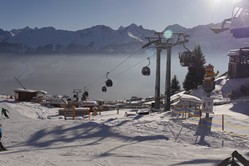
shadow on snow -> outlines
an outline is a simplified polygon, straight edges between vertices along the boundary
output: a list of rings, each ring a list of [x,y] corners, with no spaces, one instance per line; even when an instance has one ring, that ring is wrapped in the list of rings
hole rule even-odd
[[[64,126],[57,126],[51,129],[43,129],[36,132],[30,137],[26,144],[26,145],[36,147],[48,147],[52,145],[60,142],[69,143],[76,141],[84,140],[88,139],[89,140],[95,140],[92,142],[84,145],[91,145],[96,144],[105,139],[113,138],[118,139],[125,141],[135,141],[140,142],[150,140],[157,140],[161,139],[168,140],[169,138],[163,135],[143,136],[131,136],[123,135],[119,133],[117,133],[112,130],[113,126],[108,126],[104,124],[100,124],[93,122],[90,122],[86,123],[82,123],[75,126],[70,127]],[[121,123],[116,125],[117,126],[118,126],[122,125],[128,121],[122,121]]]

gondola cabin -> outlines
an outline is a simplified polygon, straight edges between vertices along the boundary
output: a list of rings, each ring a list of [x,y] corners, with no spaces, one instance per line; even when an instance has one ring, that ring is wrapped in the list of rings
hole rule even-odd
[[[229,58],[228,73],[229,77],[232,78],[244,78],[249,77],[249,47],[247,48],[243,48],[232,50],[230,50],[228,54]]]
[[[193,62],[191,61],[193,60],[192,57],[193,59],[191,52],[189,51],[185,51],[181,53],[179,53],[179,58],[181,66],[186,67],[191,66]]]
[[[102,92],[106,92],[107,90],[106,86],[103,86],[102,88]]]
[[[143,67],[142,70],[142,74],[145,76],[149,76],[151,72],[149,67],[148,67],[150,64],[150,58],[149,57],[147,58],[149,63],[148,65]]]
[[[147,66],[146,66],[142,68],[142,74],[145,76],[149,76],[150,74],[150,68]]]
[[[113,85],[113,83],[111,79],[108,79],[106,82],[106,86],[108,87],[112,87]]]

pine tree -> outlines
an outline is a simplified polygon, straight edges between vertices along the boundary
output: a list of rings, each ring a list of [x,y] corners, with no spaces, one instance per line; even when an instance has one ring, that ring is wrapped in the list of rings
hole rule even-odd
[[[206,62],[205,56],[202,52],[200,45],[199,45],[197,46],[196,46],[193,52],[193,54],[195,58],[194,65],[195,63],[194,67],[196,71],[196,82],[197,86],[200,85],[202,85],[203,77],[205,73],[205,66],[204,66]]]
[[[188,72],[183,83],[183,87],[185,91],[188,91],[192,89],[196,89],[198,85],[197,86],[196,81],[197,83],[196,78],[197,80],[196,75],[196,71],[193,67],[189,66],[188,68]]]
[[[177,79],[176,75],[175,74],[171,81],[170,88],[170,95],[173,95],[179,92],[180,92],[181,88],[178,80]]]
[[[183,86],[184,90],[188,91],[192,89],[197,89],[198,86],[203,84],[202,83],[203,77],[205,73],[205,69],[204,65],[206,62],[205,56],[202,52],[200,45],[197,45],[192,52],[191,60],[191,64],[188,68],[188,72],[183,83]]]

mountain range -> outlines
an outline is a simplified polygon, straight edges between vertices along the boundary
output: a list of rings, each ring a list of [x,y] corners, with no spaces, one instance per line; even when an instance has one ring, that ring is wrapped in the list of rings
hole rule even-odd
[[[7,31],[0,29],[0,53],[21,54],[56,54],[60,53],[73,54],[121,54],[130,53],[140,48],[149,41],[146,37],[151,37],[156,36],[155,30],[146,29],[140,25],[132,24],[126,27],[121,26],[120,28],[116,30],[104,25],[99,25],[76,31],[60,30],[52,27],[34,28],[34,29],[27,27],[20,29],[14,29],[10,31]],[[229,31],[218,34],[213,33],[209,28],[218,26],[221,24],[217,24],[199,25],[192,28],[186,28],[177,24],[167,26],[164,31],[166,30],[170,30],[174,32],[181,32],[186,33],[190,36],[189,41],[186,45],[190,50],[196,45],[200,45],[205,52],[221,52],[228,51],[235,48],[246,47],[249,43],[249,39],[235,39]],[[181,46],[177,46],[175,50],[180,50],[185,49]]]

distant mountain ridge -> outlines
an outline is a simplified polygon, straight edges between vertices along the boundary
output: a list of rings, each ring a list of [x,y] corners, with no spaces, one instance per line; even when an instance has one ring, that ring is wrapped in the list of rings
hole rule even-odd
[[[27,27],[20,29],[14,29],[10,31],[5,31],[0,28],[0,53],[27,54],[52,54],[65,53],[69,54],[71,53],[76,54],[80,53],[95,54],[123,54],[133,52],[149,41],[145,38],[155,36],[155,30],[144,29],[141,25],[132,24],[126,27],[121,27],[116,30],[104,25],[98,25],[88,28],[76,31],[59,30],[52,27],[34,28],[34,29]],[[212,27],[219,26],[219,24],[200,25],[192,28],[186,28],[177,24],[173,25],[169,25],[165,30],[169,29],[175,32],[184,32],[190,35],[189,42],[185,45],[191,49],[199,43],[204,50],[209,52],[220,51],[227,51],[231,49],[249,46],[249,39],[235,39],[229,31],[218,34],[214,34],[210,29]],[[177,46],[177,51],[184,48],[181,46]]]

